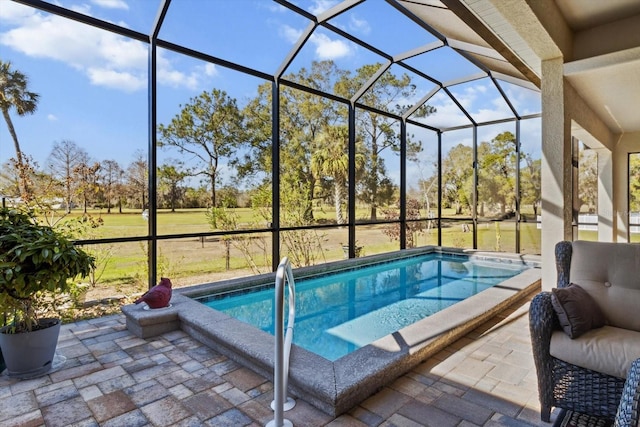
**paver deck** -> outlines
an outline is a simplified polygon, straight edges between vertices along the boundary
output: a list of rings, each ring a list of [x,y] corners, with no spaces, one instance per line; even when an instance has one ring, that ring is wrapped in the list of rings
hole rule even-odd
[[[127,331],[123,314],[63,325],[56,353],[67,359],[50,374],[36,379],[19,381],[0,375],[0,426],[17,426],[214,426],[219,427],[264,426],[274,417],[269,406],[273,396],[271,379],[256,374],[210,349],[181,331],[172,332],[148,339],[139,339]],[[345,414],[334,419],[298,398],[295,409],[284,414],[295,426],[375,426],[392,427],[437,426],[550,426],[540,420],[536,378],[530,343],[527,303],[512,307],[424,362]]]

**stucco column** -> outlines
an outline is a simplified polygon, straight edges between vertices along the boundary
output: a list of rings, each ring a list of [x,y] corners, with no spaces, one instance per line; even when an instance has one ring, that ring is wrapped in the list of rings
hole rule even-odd
[[[613,242],[616,228],[615,217],[615,208],[613,196],[614,195],[613,156],[610,150],[603,148],[597,150],[598,188],[597,187],[598,195],[597,207],[598,217],[598,240],[605,242]]]
[[[563,58],[558,58],[542,61],[541,67],[542,71],[541,85],[542,107],[542,168],[541,172],[542,206],[542,224],[541,243],[542,265],[542,288],[548,290],[556,286],[556,274],[554,250],[556,243],[562,240],[571,240],[572,201],[571,182],[571,119],[567,117],[565,103],[572,100],[565,100],[565,95],[563,75]]]

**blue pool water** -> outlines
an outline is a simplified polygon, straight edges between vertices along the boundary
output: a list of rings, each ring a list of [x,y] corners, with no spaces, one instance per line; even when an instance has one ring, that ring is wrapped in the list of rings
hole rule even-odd
[[[527,266],[474,260],[458,255],[428,254],[363,267],[313,278],[296,279],[296,316],[293,340],[295,344],[333,361],[357,349],[497,284],[523,271]],[[266,286],[201,298],[200,302],[270,333],[274,334],[274,312],[275,306],[273,284]]]

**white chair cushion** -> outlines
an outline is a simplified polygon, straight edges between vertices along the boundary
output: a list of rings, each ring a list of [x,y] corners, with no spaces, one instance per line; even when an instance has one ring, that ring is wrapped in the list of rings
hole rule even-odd
[[[640,331],[640,245],[628,243],[615,243],[580,241],[572,242],[573,252],[571,260],[570,281],[581,286],[591,295],[605,315],[608,325],[633,330]]]
[[[629,369],[633,361],[640,358],[640,332],[608,326],[604,326],[590,331],[573,340],[562,331],[555,331],[552,335],[550,347],[550,354],[556,358],[581,367],[621,378],[626,378]]]

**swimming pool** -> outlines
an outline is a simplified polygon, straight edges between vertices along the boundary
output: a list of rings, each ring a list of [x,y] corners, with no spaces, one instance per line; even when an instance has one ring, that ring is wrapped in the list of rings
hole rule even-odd
[[[533,296],[540,288],[540,257],[531,255],[486,253],[434,247],[425,247],[335,262],[293,270],[296,282],[308,277],[347,271],[367,265],[408,259],[417,255],[432,254],[462,256],[469,260],[501,263],[508,268],[530,267],[501,282],[418,321],[394,331],[333,361],[295,344],[291,347],[291,356],[288,388],[290,393],[334,417],[349,410],[401,375],[498,314],[513,303]],[[122,307],[130,331],[142,339],[179,329],[239,364],[267,378],[273,378],[274,335],[201,303],[197,299],[215,294],[263,286],[273,286],[276,273],[271,273],[176,289],[169,308],[158,310],[144,310],[133,304]],[[316,301],[309,301],[308,305],[316,305]],[[294,335],[300,335],[297,326]]]
[[[464,256],[431,253],[398,260],[372,264],[339,272],[296,280],[296,318],[293,339],[293,343],[332,361],[448,307],[518,274],[529,267],[525,265],[474,259]],[[204,297],[197,300],[208,306],[274,335],[274,285],[269,285]]]

